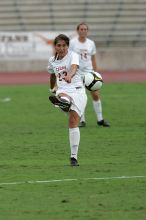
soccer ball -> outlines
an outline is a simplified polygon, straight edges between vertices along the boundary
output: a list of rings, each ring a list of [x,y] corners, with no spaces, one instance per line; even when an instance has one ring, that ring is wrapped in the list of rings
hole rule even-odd
[[[84,79],[84,83],[86,88],[90,91],[94,91],[99,90],[102,86],[103,82],[102,77],[98,72],[89,72],[85,74]]]

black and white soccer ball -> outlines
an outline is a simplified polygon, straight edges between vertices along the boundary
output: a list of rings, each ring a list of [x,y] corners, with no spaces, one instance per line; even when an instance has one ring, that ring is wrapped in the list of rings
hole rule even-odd
[[[84,83],[86,88],[90,91],[96,91],[100,89],[101,89],[101,88],[103,84],[102,76],[97,72],[89,72],[85,74],[84,79]]]

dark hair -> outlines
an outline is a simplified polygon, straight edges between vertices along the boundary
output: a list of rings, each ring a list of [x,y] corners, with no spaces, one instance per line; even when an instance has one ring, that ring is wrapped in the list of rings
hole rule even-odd
[[[67,46],[69,47],[69,43],[70,39],[65,35],[63,34],[59,34],[54,40],[53,45],[54,43],[54,47],[58,42],[60,40],[64,40]],[[57,53],[55,53],[54,60],[54,62],[57,58]]]
[[[78,31],[81,25],[85,25],[87,27],[87,31],[89,29],[87,24],[84,22],[80,23],[77,25],[76,31],[77,30]]]
[[[54,40],[54,45],[56,45],[57,44],[59,40],[64,40],[67,46],[69,46],[69,39],[66,35],[62,34],[59,34]]]

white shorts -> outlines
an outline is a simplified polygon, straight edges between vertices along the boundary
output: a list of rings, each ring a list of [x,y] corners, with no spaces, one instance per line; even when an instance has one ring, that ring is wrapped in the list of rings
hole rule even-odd
[[[73,110],[81,117],[84,113],[87,102],[87,96],[85,90],[85,89],[83,86],[82,88],[78,88],[74,91],[76,92],[69,92],[62,90],[57,89],[59,90],[57,90],[56,95],[59,95],[61,93],[67,94],[70,98],[71,96],[72,101],[71,110]]]

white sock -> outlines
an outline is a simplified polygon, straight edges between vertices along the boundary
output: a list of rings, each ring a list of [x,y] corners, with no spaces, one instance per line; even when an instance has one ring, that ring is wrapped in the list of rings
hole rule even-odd
[[[93,107],[96,114],[97,120],[99,121],[103,120],[102,112],[102,108],[101,101],[99,100],[97,101],[93,101]]]
[[[80,122],[84,121],[85,123],[85,115],[83,114],[80,119]]]
[[[80,139],[80,131],[78,127],[76,128],[69,128],[69,137],[71,152],[71,157],[75,157],[73,158],[77,159],[78,150]]]

